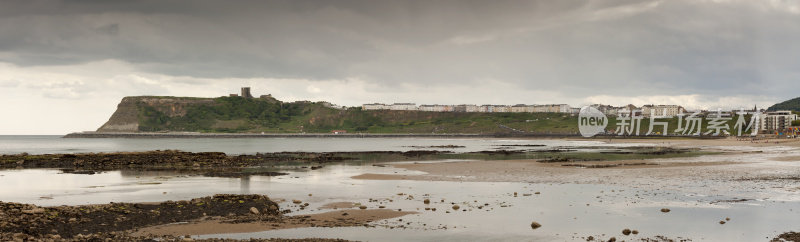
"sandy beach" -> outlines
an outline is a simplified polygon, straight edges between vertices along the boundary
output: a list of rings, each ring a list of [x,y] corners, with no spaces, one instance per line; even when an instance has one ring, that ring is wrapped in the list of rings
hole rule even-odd
[[[614,139],[603,141],[615,144],[644,144],[680,148],[697,148],[716,151],[720,154],[683,158],[666,158],[639,160],[601,161],[590,161],[543,163],[533,160],[489,160],[387,164],[395,167],[425,174],[382,174],[370,173],[353,176],[354,179],[373,180],[457,181],[462,182],[503,182],[548,183],[560,184],[567,183],[621,185],[640,188],[663,189],[676,189],[685,192],[695,192],[699,189],[704,190],[716,190],[719,195],[734,191],[739,194],[744,191],[750,196],[763,198],[768,193],[764,190],[774,191],[773,195],[786,195],[799,189],[791,180],[800,178],[800,153],[794,149],[800,146],[800,140],[784,140],[754,143],[732,139],[671,139],[667,140],[651,139]],[[700,188],[685,186],[689,182],[705,182],[708,186]],[[754,190],[745,188],[764,185],[765,189]]]
[[[371,209],[367,210],[357,209],[344,209],[335,211],[307,215],[289,216],[278,221],[268,222],[258,221],[254,222],[236,223],[227,223],[217,219],[213,219],[181,224],[173,224],[156,226],[139,229],[132,234],[135,236],[149,236],[182,235],[190,234],[196,235],[255,232],[262,231],[310,227],[336,227],[363,226],[367,225],[371,222],[399,217],[416,213],[408,211],[399,211],[387,209]]]

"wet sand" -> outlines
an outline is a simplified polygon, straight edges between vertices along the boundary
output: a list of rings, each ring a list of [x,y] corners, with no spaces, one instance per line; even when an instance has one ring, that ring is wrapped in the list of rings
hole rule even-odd
[[[799,162],[800,160],[800,156],[783,156],[781,157],[776,157],[772,158],[772,160],[777,161],[796,162]]]
[[[673,189],[685,193],[714,191],[721,195],[740,195],[764,198],[775,196],[787,196],[796,191],[796,185],[790,182],[800,178],[800,153],[795,147],[800,146],[800,141],[794,140],[788,141],[784,140],[779,143],[753,143],[731,139],[706,140],[694,139],[674,139],[665,140],[643,139],[614,139],[611,143],[643,143],[679,148],[700,148],[704,150],[722,151],[721,154],[679,158],[662,158],[642,160],[563,162],[541,163],[534,160],[499,160],[388,164],[394,167],[417,172],[409,174],[384,174],[370,173],[353,176],[354,179],[373,180],[457,181],[462,182],[514,182],[562,184],[566,183],[619,185],[631,187],[654,189]],[[691,183],[707,184],[700,187],[686,185]],[[752,189],[755,185],[764,189]]]
[[[709,146],[721,146],[726,147],[737,146],[760,147],[789,146],[787,147],[800,147],[800,139],[759,139],[755,140],[749,139],[725,138],[721,139],[705,139],[683,138],[655,139],[601,139],[571,139],[569,140],[594,141],[601,141],[613,144],[617,143],[620,144],[641,143],[652,144],[660,146],[668,146],[678,148]]]
[[[319,208],[322,209],[335,209],[350,208],[354,208],[358,207],[358,204],[357,203],[349,202],[336,202],[332,203],[329,203],[324,205]]]
[[[189,234],[194,235],[219,234],[226,233],[242,233],[296,228],[315,227],[333,227],[366,226],[375,221],[394,218],[416,213],[417,212],[400,211],[385,209],[371,209],[367,210],[357,209],[348,209],[315,214],[293,216],[287,217],[279,221],[260,221],[240,223],[227,223],[220,220],[212,220],[200,221],[183,224],[172,224],[149,227],[140,229],[132,234],[135,236],[150,236],[179,235]]]
[[[673,159],[633,160],[611,161],[590,161],[542,163],[535,160],[503,160],[469,161],[426,163],[402,164],[394,164],[393,167],[428,173],[417,175],[395,174],[379,174],[369,173],[353,176],[354,179],[373,180],[409,180],[432,181],[465,181],[488,182],[559,182],[580,181],[585,179],[569,180],[564,179],[573,176],[585,177],[593,180],[593,176],[618,173],[622,170],[639,169],[646,170],[650,173],[658,173],[662,175],[680,175],[671,171],[678,169],[691,169],[695,167],[745,164],[748,162],[719,161],[695,162],[685,161],[685,158],[675,158]]]

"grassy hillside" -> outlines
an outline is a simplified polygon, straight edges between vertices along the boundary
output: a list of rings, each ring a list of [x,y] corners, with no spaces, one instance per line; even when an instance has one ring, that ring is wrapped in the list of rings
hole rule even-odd
[[[578,118],[566,114],[488,113],[450,113],[407,111],[364,111],[359,108],[353,108],[342,110],[325,107],[322,103],[297,102],[287,103],[262,99],[247,99],[239,97],[221,97],[214,99],[213,104],[200,104],[184,107],[185,114],[177,116],[161,112],[166,108],[140,103],[138,109],[139,131],[188,131],[211,132],[247,132],[292,133],[298,132],[325,133],[335,130],[346,130],[350,132],[387,133],[487,133],[512,132],[511,128],[544,133],[577,133],[576,123]]]
[[[286,103],[271,99],[247,99],[239,97],[219,97],[210,102],[179,106],[180,114],[173,112],[164,113],[168,110],[176,110],[174,106],[165,107],[150,103],[138,103],[139,130],[151,132],[166,131],[218,132],[315,133],[327,133],[333,130],[346,130],[351,133],[357,132],[370,133],[481,133],[486,134],[523,132],[543,134],[578,134],[577,115],[554,113],[465,113],[443,112],[401,111],[384,110],[374,111],[364,111],[359,108],[352,108],[345,110],[329,108],[321,103],[300,102]],[[677,128],[677,118],[669,119],[669,132]],[[647,132],[649,120],[645,119],[642,123],[641,135]],[[616,129],[616,119],[610,117],[608,129]],[[733,128],[733,119],[728,124]],[[664,132],[659,127],[656,132]]]
[[[800,97],[792,99],[774,105],[768,108],[768,111],[790,110],[796,112],[800,112]]]

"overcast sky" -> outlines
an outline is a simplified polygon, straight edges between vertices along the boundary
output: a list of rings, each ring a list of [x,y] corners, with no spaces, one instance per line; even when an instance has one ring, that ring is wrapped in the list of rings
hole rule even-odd
[[[680,0],[646,1],[612,0],[578,1],[293,1],[21,1],[0,1],[0,99],[3,116],[0,134],[56,134],[95,129],[107,120],[123,96],[146,95],[197,96],[214,97],[237,92],[240,86],[251,86],[255,95],[271,93],[280,100],[324,100],[349,107],[374,102],[414,102],[418,104],[529,104],[566,103],[577,107],[588,104],[679,104],[691,109],[766,106],[800,95],[800,2],[793,0]]]

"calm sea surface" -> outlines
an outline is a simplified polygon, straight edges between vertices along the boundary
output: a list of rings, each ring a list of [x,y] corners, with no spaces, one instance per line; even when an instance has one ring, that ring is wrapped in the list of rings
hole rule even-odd
[[[573,141],[553,139],[549,140],[517,139],[455,139],[433,138],[165,138],[153,139],[119,138],[61,138],[61,136],[0,136],[0,154],[16,154],[24,152],[32,154],[61,153],[109,152],[126,151],[177,150],[196,152],[216,151],[231,154],[252,154],[258,152],[274,152],[295,151],[318,152],[349,151],[403,151],[424,149],[429,150],[449,150],[457,152],[465,152],[489,150],[505,145],[543,144],[548,147],[559,146],[597,146],[605,143],[597,141]],[[427,146],[457,145],[465,147],[452,149],[426,147]]]

